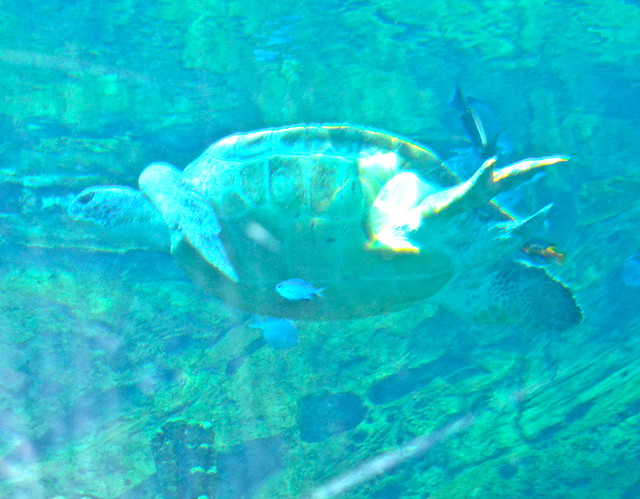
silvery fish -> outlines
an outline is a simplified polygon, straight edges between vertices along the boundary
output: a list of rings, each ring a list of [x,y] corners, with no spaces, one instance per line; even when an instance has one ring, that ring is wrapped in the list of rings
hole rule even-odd
[[[317,288],[303,279],[297,278],[293,278],[281,282],[275,286],[276,291],[284,298],[290,300],[309,300],[316,296],[323,298],[324,288]]]

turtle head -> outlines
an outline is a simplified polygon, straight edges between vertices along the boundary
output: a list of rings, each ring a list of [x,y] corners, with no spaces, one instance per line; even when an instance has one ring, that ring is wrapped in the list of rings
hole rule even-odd
[[[120,186],[100,186],[85,189],[73,198],[67,208],[67,213],[75,220],[79,220],[89,222],[107,229],[111,228],[123,222],[124,218],[131,216],[126,214],[133,202],[140,196],[139,192],[128,187]]]
[[[168,230],[163,219],[155,208],[140,191],[124,186],[99,186],[85,189],[73,198],[67,207],[67,213],[72,219],[95,226],[102,230],[111,238],[125,241],[136,247],[145,247],[164,250],[168,249]]]

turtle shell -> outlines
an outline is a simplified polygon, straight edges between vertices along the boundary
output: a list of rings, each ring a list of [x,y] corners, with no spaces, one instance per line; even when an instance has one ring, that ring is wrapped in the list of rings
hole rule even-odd
[[[239,278],[236,284],[201,259],[193,248],[183,241],[174,251],[177,260],[197,283],[226,302],[246,310],[265,315],[314,320],[351,318],[385,313],[431,296],[450,280],[455,268],[449,252],[427,247],[419,253],[393,253],[371,249],[368,214],[376,195],[384,183],[400,171],[411,170],[433,183],[433,190],[455,182],[436,155],[426,148],[399,137],[371,129],[339,125],[280,127],[230,136],[212,145],[183,171],[183,182],[204,194],[218,214],[222,228],[220,235]],[[300,278],[324,290],[324,299],[290,301],[281,297],[275,290],[277,283],[290,278]]]

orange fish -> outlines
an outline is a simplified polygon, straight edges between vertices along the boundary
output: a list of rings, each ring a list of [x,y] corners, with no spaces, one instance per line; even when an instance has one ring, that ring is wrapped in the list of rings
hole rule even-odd
[[[559,265],[563,265],[566,259],[566,254],[557,250],[557,245],[538,240],[531,240],[522,247],[522,251],[528,256],[536,261],[540,257],[546,261],[553,261]]]

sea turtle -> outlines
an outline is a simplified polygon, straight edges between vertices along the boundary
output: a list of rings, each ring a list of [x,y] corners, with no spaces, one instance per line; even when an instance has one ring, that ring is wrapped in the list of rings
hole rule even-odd
[[[72,201],[69,212],[75,219],[88,221],[132,238],[151,233],[163,236],[175,259],[199,285],[233,306],[264,315],[294,319],[330,320],[382,314],[430,297],[466,319],[564,329],[581,321],[581,313],[569,289],[540,269],[520,266],[508,258],[544,222],[549,206],[526,219],[516,219],[489,202],[494,195],[524,183],[543,167],[567,160],[566,156],[528,159],[497,169],[495,157],[488,160],[465,182],[455,178],[431,150],[405,138],[378,130],[348,125],[321,124],[283,127],[231,135],[213,144],[182,172],[167,163],[150,164],[139,177],[140,191],[126,187],[108,186],[87,188]],[[324,289],[324,298],[290,301],[276,293],[277,283],[297,277]]]

